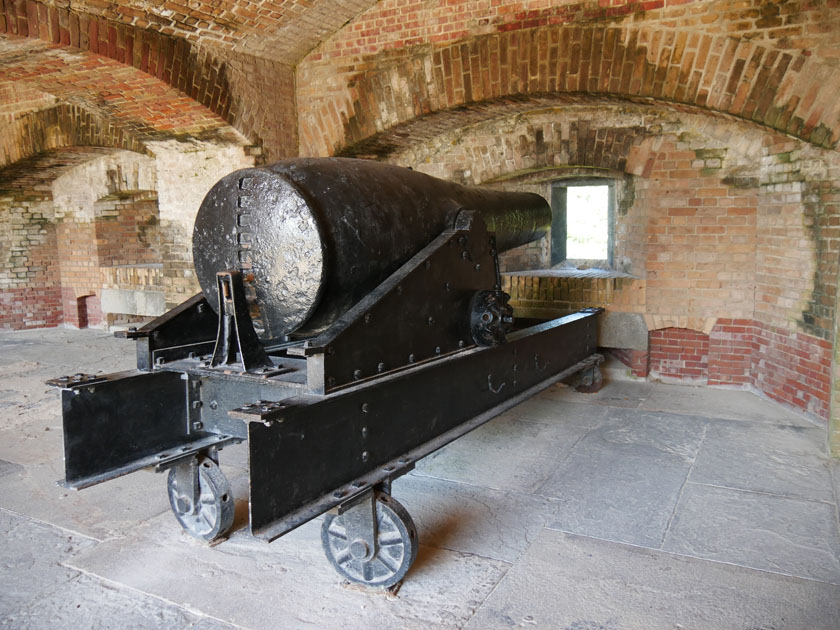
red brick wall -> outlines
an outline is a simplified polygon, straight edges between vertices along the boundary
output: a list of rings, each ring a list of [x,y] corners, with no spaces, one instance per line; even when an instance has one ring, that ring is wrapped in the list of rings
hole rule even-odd
[[[64,151],[61,155],[24,160],[0,170],[0,295],[0,328],[14,329],[53,326],[62,321],[63,309],[60,285],[59,245],[49,183],[63,168],[84,162],[105,153],[108,149],[88,148]]]
[[[768,326],[753,320],[722,319],[717,322],[709,335],[689,329],[671,328],[652,331],[650,335],[650,370],[653,377],[707,383],[711,385],[752,386],[774,400],[822,418],[828,418],[831,387],[831,366],[832,344],[811,335]]]
[[[61,295],[59,287],[40,287],[35,286],[22,289],[0,288],[0,330],[16,330],[33,328],[54,327],[64,322]]]
[[[708,385],[749,385],[754,384],[754,361],[756,327],[752,320],[744,319],[718,319],[709,336]]]
[[[831,387],[831,366],[832,344],[816,337],[800,332],[793,333],[776,327],[757,325],[754,340],[755,351],[753,372],[757,388],[775,400],[792,405],[822,418],[828,418]]]
[[[118,265],[131,265],[161,263],[159,224],[157,199],[147,193],[125,198],[102,199],[95,204],[96,219],[95,223],[96,253],[98,266],[103,267]]]
[[[84,302],[80,303],[79,300],[96,294],[101,287],[97,250],[96,226],[91,222],[77,222],[73,220],[65,220],[57,225],[57,258],[59,262],[62,304],[66,322],[81,327],[85,321],[93,323],[84,313],[87,307]]]
[[[709,354],[709,342],[708,335],[689,329],[671,327],[650,332],[650,371],[653,376],[662,377],[671,377],[686,380],[706,381],[708,376]]]
[[[650,355],[648,351],[630,349],[608,348],[608,353],[625,365],[630,368],[632,375],[638,378],[646,378],[650,372]]]
[[[91,161],[115,154],[113,150],[95,147],[73,147],[24,159],[0,170],[0,328],[15,329],[54,326],[64,322],[75,326],[98,325],[102,320],[98,294],[103,285],[101,265],[160,262],[156,197],[150,192],[113,195],[96,204],[101,220],[93,221],[94,208],[81,209],[79,217],[73,213],[79,208],[63,208],[58,212],[53,198],[54,182],[69,171]],[[116,186],[123,184],[118,165],[113,171]],[[129,179],[137,174],[122,174]],[[86,209],[92,216],[84,216]]]
[[[737,188],[723,182],[721,167],[725,150],[693,149],[688,144],[666,140],[660,147],[648,181],[636,188],[646,187],[647,235],[645,268],[647,273],[647,310],[652,313],[677,313],[691,317],[751,317],[754,309],[754,262],[756,243],[757,188]]]

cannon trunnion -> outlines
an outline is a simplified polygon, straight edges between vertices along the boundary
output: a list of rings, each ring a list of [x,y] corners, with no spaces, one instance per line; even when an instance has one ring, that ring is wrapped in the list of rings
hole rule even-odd
[[[239,171],[224,178],[208,193],[196,220],[193,257],[203,292],[141,328],[124,334],[137,341],[138,370],[125,373],[63,377],[49,382],[62,388],[66,486],[79,489],[144,468],[167,471],[171,509],[184,529],[204,541],[224,536],[233,523],[233,495],[218,465],[219,451],[228,444],[248,441],[251,534],[271,540],[324,513],[322,542],[329,561],[347,580],[389,588],[403,578],[417,554],[417,532],[407,512],[390,494],[392,480],[409,471],[418,460],[556,382],[581,374],[586,383],[598,382],[597,308],[519,329],[500,285],[498,251],[540,238],[551,221],[547,204],[539,196],[465,188],[401,168],[361,160],[310,159]]]

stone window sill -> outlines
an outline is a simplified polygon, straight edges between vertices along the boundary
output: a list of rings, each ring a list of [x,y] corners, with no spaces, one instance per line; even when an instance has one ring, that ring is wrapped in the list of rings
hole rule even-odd
[[[581,278],[602,279],[625,278],[637,278],[639,277],[628,273],[615,270],[593,268],[591,269],[556,269],[526,270],[505,272],[501,275],[507,276],[528,277],[553,278]]]

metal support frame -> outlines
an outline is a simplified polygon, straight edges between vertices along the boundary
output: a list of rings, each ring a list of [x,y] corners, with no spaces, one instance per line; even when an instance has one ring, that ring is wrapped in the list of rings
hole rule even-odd
[[[196,511],[199,501],[200,491],[198,467],[198,457],[193,456],[181,463],[177,464],[173,467],[175,483],[179,494],[187,499],[192,512]]]
[[[600,360],[600,355],[593,355],[597,342],[596,316],[601,309],[592,309],[510,334],[505,344],[484,348],[474,348],[327,396],[298,395],[270,405],[249,404],[230,411],[233,417],[247,421],[250,454],[251,524],[253,534],[273,539],[349,498],[341,489],[349,487],[348,493],[355,494],[443,445],[441,436],[450,434],[450,440],[467,431],[458,429],[479,416],[484,422],[521,400],[520,395],[532,395],[562,376],[566,378]],[[295,484],[283,482],[293,476]]]
[[[343,521],[350,550],[354,557],[367,560],[376,556],[379,550],[378,543],[378,528],[376,515],[375,494],[372,488],[358,498],[339,507],[338,513],[343,515]]]
[[[62,389],[67,487],[82,488],[143,468],[170,469],[170,500],[177,518],[188,531],[194,515],[187,507],[198,505],[208,489],[215,489],[214,527],[190,532],[202,539],[223,535],[233,518],[229,487],[217,466],[199,470],[208,459],[218,465],[217,450],[226,444],[249,440],[250,526],[253,535],[272,540],[327,511],[340,519],[355,560],[380,564],[379,512],[387,513],[392,533],[400,531],[400,564],[388,578],[377,568],[383,585],[402,578],[416,553],[416,532],[407,511],[389,498],[391,481],[413,468],[415,462],[550,385],[583,371],[587,382],[598,382],[597,316],[601,309],[591,309],[510,333],[508,297],[500,290],[498,259],[493,237],[473,214],[462,210],[449,228],[314,340],[263,347],[250,319],[241,273],[227,270],[218,274],[219,316],[198,296],[130,335],[138,340],[138,371],[109,375],[63,377],[50,382]],[[365,583],[370,567],[357,567],[356,580]]]
[[[219,326],[211,363],[211,367],[228,366],[237,366],[244,372],[250,372],[262,368],[273,367],[257,335],[249,314],[241,272],[232,270],[217,273]]]

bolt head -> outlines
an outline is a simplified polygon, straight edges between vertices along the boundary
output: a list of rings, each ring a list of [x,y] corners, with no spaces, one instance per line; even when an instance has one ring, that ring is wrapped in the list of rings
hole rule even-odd
[[[353,558],[359,560],[367,558],[370,551],[368,544],[364,541],[360,539],[357,539],[352,542],[349,547],[350,552]]]

